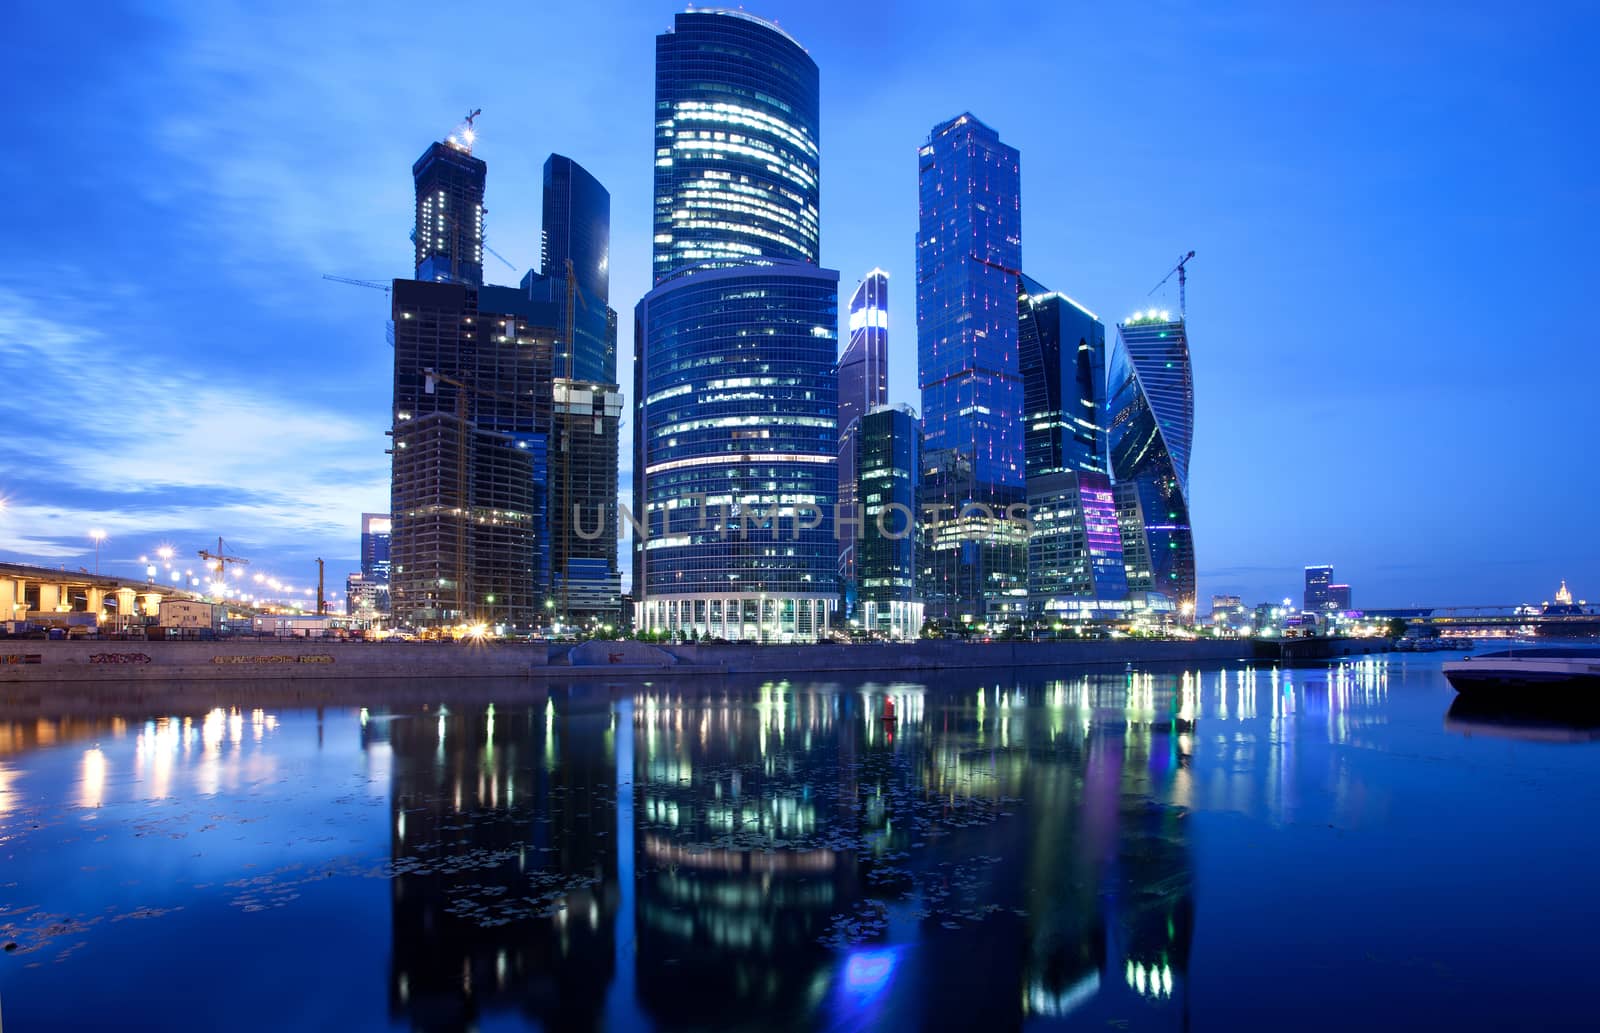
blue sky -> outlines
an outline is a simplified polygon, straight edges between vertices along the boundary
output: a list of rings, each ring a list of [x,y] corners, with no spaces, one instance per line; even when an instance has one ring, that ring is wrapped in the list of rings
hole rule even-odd
[[[891,272],[891,395],[915,405],[914,264],[916,149],[934,123],[969,109],[1022,151],[1024,268],[1113,322],[1140,306],[1180,253],[1193,248],[1188,306],[1198,394],[1192,488],[1201,598],[1229,590],[1255,600],[1297,593],[1303,565],[1330,561],[1364,606],[1548,599],[1559,577],[1600,599],[1591,408],[1600,368],[1585,305],[1594,297],[1600,204],[1591,84],[1580,51],[1600,19],[1582,4],[1038,4],[983,22],[983,4],[774,2],[747,8],[778,21],[810,48],[822,71],[822,256],[848,289],[873,265]],[[1,557],[91,567],[90,527],[106,529],[101,569],[126,571],[163,541],[188,554],[221,534],[258,569],[306,583],[323,555],[336,579],[355,567],[360,511],[386,509],[390,365],[383,294],[321,281],[323,273],[378,279],[409,274],[410,163],[473,107],[483,107],[477,153],[489,163],[489,244],[522,267],[537,262],[540,166],[551,150],[577,158],[613,192],[612,293],[624,343],[649,276],[653,39],[681,6],[597,1],[584,4],[352,5],[143,4],[11,9],[2,50],[8,97],[10,203],[0,210]]]

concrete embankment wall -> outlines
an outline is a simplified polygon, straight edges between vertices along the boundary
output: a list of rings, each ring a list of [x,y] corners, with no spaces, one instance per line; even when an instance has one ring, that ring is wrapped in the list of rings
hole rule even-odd
[[[487,677],[523,677],[546,666],[549,651],[541,644],[473,645],[417,643],[364,643],[303,640],[186,642],[0,640],[0,694],[11,684],[88,681],[161,682],[198,680],[232,682],[264,679],[301,682],[364,679],[393,679]]]

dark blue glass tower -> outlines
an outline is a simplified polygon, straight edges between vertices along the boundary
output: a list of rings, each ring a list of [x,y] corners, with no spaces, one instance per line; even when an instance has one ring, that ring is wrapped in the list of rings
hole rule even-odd
[[[817,66],[795,39],[772,23],[740,11],[718,10],[677,13],[672,30],[657,37],[656,80],[653,277],[658,284],[687,267],[711,268],[762,257],[819,262],[819,115]]]
[[[969,113],[936,126],[919,152],[919,231],[917,237],[917,332],[925,448],[922,512],[925,516],[924,591],[929,616],[950,623],[1005,623],[1021,618],[1026,604],[1026,531],[1003,517],[1007,510],[1024,502],[1023,384],[1019,369],[1016,286],[1020,265],[1020,155]]]
[[[1107,467],[1105,415],[1105,329],[1097,316],[1070,298],[1022,275],[1017,288],[1020,370],[1024,381],[1026,477],[1030,521],[1028,583],[1030,616],[1041,621],[1076,620],[1101,616],[1126,606],[1127,581],[1112,488]]]
[[[541,238],[541,270],[560,306],[565,320],[566,264],[572,262],[576,296],[571,380],[612,385],[616,382],[615,313],[609,309],[609,235],[610,195],[598,180],[572,159],[552,153],[543,168],[543,216]],[[568,376],[558,360],[557,376]]]
[[[1117,342],[1108,361],[1109,444],[1112,472],[1117,483],[1118,505],[1130,590],[1159,592],[1175,606],[1193,608],[1196,592],[1195,556],[1189,514],[1189,464],[1194,418],[1193,379],[1184,321],[1153,310],[1133,317],[1118,326]]]

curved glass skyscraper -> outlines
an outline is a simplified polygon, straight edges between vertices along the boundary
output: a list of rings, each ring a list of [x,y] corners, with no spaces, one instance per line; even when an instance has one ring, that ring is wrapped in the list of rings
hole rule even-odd
[[[767,641],[818,638],[826,632],[839,599],[833,517],[837,491],[838,273],[818,268],[818,68],[797,41],[775,25],[738,10],[700,10],[676,15],[672,30],[657,37],[654,288],[637,306],[635,324],[634,586],[638,626],[678,635]]]
[[[1195,559],[1188,504],[1190,455],[1194,420],[1193,378],[1184,322],[1152,310],[1118,325],[1117,341],[1107,362],[1109,441],[1130,590],[1160,592],[1180,607],[1193,607],[1196,593]]]
[[[635,397],[641,399],[635,426],[635,519],[648,530],[635,536],[634,571],[641,628],[732,639],[788,640],[816,638],[827,628],[837,597],[833,510],[837,488],[837,273],[801,262],[768,262],[737,268],[706,270],[655,288],[636,308],[636,338],[644,360],[636,362]]]
[[[704,10],[676,14],[672,30],[657,37],[653,276],[658,284],[689,267],[713,268],[756,258],[792,259],[815,264],[819,261],[819,130],[817,65],[794,38],[772,23],[740,11]]]

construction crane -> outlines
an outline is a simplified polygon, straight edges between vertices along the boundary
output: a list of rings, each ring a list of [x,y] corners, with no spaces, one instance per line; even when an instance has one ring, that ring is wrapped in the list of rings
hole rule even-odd
[[[484,250],[510,268],[514,273],[518,271],[518,267],[505,257],[484,242],[483,246]]]
[[[448,143],[460,150],[470,154],[476,136],[474,127],[475,119],[482,113],[482,109],[478,108],[469,112],[456,132],[448,137]]]
[[[225,580],[227,564],[245,566],[249,564],[249,560],[239,557],[227,554],[223,539],[219,536],[215,553],[205,549],[198,550],[199,557],[207,561],[208,565],[215,564],[219,580]]]
[[[391,284],[381,281],[359,279],[323,274],[322,279],[329,281],[372,289],[381,291],[387,295],[391,293]]]
[[[1168,272],[1161,282],[1151,289],[1147,296],[1152,295],[1166,284],[1175,273],[1178,277],[1180,298],[1180,320],[1186,319],[1186,265],[1189,260],[1195,257],[1195,251],[1191,250],[1181,257],[1174,268]]]

